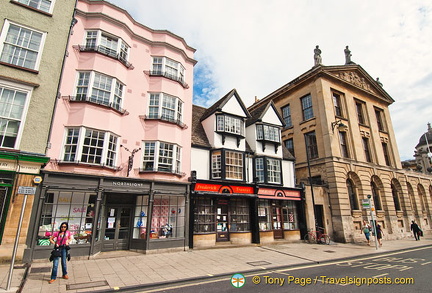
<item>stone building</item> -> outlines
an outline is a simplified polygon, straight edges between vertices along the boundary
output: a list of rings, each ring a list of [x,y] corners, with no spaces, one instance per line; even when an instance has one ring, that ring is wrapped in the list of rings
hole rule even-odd
[[[306,183],[306,204],[308,228],[316,226],[324,227],[334,240],[344,242],[362,241],[361,227],[364,220],[371,221],[370,211],[361,206],[370,196],[373,204],[374,218],[384,229],[385,239],[397,239],[411,236],[410,229],[411,220],[416,220],[425,231],[431,230],[432,197],[432,176],[407,171],[402,168],[390,115],[389,107],[395,100],[385,91],[378,79],[373,79],[361,66],[351,61],[339,66],[325,66],[320,63],[316,64],[313,68],[279,88],[250,107],[252,110],[272,100],[285,121],[282,137],[285,145],[296,158],[296,176],[298,183]]]
[[[40,181],[40,169],[48,160],[46,153],[52,115],[58,93],[58,89],[69,32],[74,23],[73,18],[76,1],[65,0],[47,1],[12,0],[2,2],[0,12],[0,116],[1,123],[0,132],[0,249],[6,257],[12,256],[12,248],[15,238],[22,208],[25,209],[19,243],[24,244],[27,230],[29,226],[30,212],[33,205],[33,194],[28,195],[25,207],[23,191],[18,187],[28,187],[26,192],[31,193]],[[19,249],[17,258],[21,258],[23,250]]]

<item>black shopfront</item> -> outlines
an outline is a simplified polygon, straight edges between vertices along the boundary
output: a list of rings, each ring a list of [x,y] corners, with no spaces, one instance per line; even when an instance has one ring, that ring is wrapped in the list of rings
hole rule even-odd
[[[249,184],[232,184],[214,183],[210,181],[198,181],[192,185],[190,223],[190,235],[189,244],[191,248],[203,248],[226,244],[246,245],[254,243],[273,242],[280,239],[289,240],[300,240],[305,220],[304,213],[304,200],[302,196],[302,190],[298,188],[265,188]]]
[[[33,225],[29,227],[27,246],[24,255],[26,261],[48,257],[51,250],[48,239],[53,232],[57,231],[61,222],[68,222],[73,239],[71,246],[74,256],[90,256],[103,251],[124,250],[145,251],[166,249],[183,250],[188,248],[189,196],[189,184],[123,178],[82,175],[74,175],[66,173],[42,172],[43,181],[35,197],[31,218]]]

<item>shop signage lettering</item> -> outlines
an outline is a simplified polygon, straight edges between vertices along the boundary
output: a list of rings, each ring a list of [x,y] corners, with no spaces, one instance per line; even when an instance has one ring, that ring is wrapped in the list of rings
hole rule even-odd
[[[73,213],[85,213],[87,209],[85,208],[73,208]]]
[[[259,197],[264,198],[287,198],[296,200],[300,200],[300,191],[292,190],[284,190],[265,188],[260,188],[258,192]]]
[[[195,187],[195,191],[206,191],[223,193],[227,193],[226,191],[232,191],[228,193],[249,194],[254,194],[254,189],[253,187],[245,186],[227,186],[218,184],[214,184],[196,183]]]
[[[119,182],[121,181],[115,182],[116,181],[112,182],[112,185],[115,186],[123,186],[140,187],[145,187],[145,184],[136,182]]]
[[[19,172],[26,173],[34,174],[38,174],[40,170],[40,164],[33,164],[21,162],[20,161],[19,166],[16,162],[8,161],[0,161],[0,168],[3,170]]]
[[[71,202],[71,198],[69,197],[59,197],[58,202],[70,203]]]

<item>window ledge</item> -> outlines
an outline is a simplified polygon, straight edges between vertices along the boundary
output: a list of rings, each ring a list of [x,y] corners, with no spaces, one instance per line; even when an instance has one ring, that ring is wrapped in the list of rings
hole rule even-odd
[[[77,161],[66,161],[54,159],[53,161],[57,164],[72,165],[84,165],[88,167],[91,167],[109,169],[115,171],[119,171],[120,169],[120,167],[103,165],[104,164],[95,164]]]
[[[43,14],[47,16],[52,17],[52,14],[30,6],[16,1],[10,0],[10,2],[16,5],[21,6],[30,10],[32,10],[39,13]]]
[[[149,75],[150,76],[157,76],[164,77],[171,80],[178,82],[179,84],[183,86],[183,88],[188,89],[189,87],[190,86],[186,83],[185,83],[183,79],[171,74],[169,74],[163,71],[144,71],[144,73]]]
[[[161,171],[154,169],[146,169],[140,168],[139,171],[140,174],[145,173],[153,173],[166,174],[173,175],[179,177],[183,177],[187,174],[183,172],[180,172],[180,173],[165,171]]]
[[[106,108],[109,108],[125,116],[129,114],[129,112],[122,108],[114,106],[112,105],[114,104],[110,103],[108,105],[100,103],[93,101],[91,101],[91,97],[68,96],[62,96],[62,98],[70,100],[68,101],[71,102],[78,102],[96,105],[99,106]]]
[[[141,115],[140,118],[144,120],[153,121],[158,121],[172,124],[176,124],[178,126],[183,129],[187,129],[188,127],[187,125],[182,122],[183,121],[167,118],[169,117],[160,116],[153,118],[153,117],[151,118],[147,115]]]
[[[89,47],[81,45],[77,45],[72,47],[77,48],[80,52],[92,52],[100,54],[117,60],[121,63],[127,68],[133,70],[134,66],[129,62],[120,56],[117,52],[113,53],[107,52],[103,50],[101,46]]]
[[[25,67],[18,66],[13,64],[1,61],[0,60],[0,64],[6,66],[22,70],[32,73],[37,74],[40,72],[37,70],[32,69]]]

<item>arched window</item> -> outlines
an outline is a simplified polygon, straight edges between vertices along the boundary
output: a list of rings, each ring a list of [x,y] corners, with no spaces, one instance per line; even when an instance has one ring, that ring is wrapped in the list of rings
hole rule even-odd
[[[373,197],[374,205],[376,210],[382,210],[382,206],[380,197],[379,190],[375,183],[373,182],[371,182],[372,195]]]
[[[358,199],[355,186],[351,179],[347,179],[346,183],[351,207],[352,210],[359,210],[359,206]]]
[[[394,204],[396,211],[400,211],[401,209],[399,197],[398,192],[394,184],[391,184],[392,195],[393,197]]]

